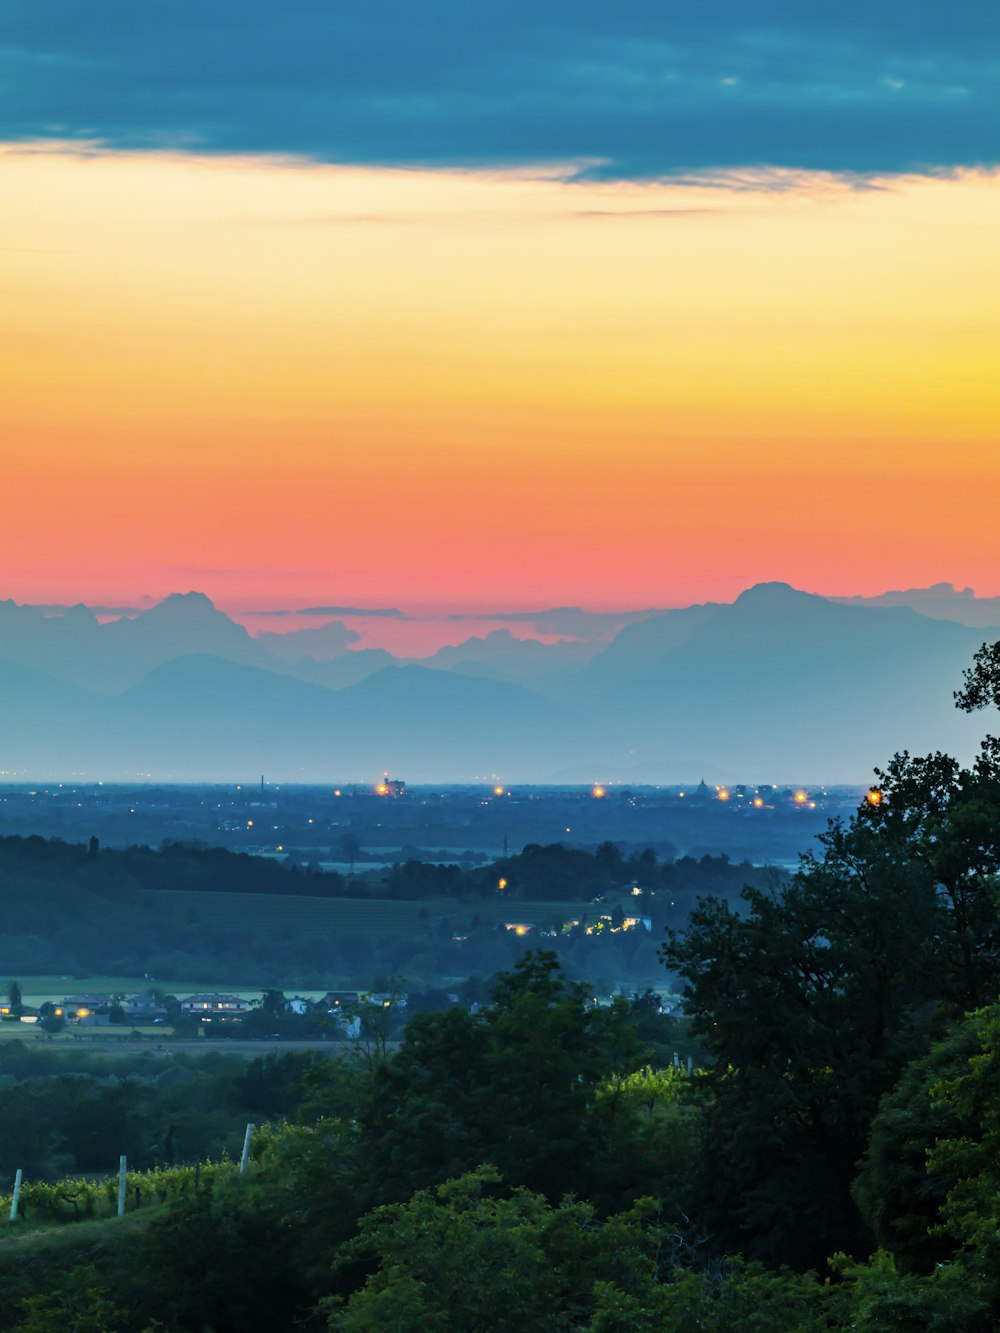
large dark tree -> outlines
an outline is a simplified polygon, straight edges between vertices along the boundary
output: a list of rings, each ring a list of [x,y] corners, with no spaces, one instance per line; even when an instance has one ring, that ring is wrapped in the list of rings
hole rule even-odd
[[[498,1168],[508,1182],[539,1190],[555,1201],[565,1193],[585,1193],[605,1171],[605,1157],[615,1149],[606,1119],[592,1115],[595,1090],[604,1076],[637,1068],[644,1054],[623,1001],[608,1009],[594,1008],[585,987],[565,981],[553,953],[528,954],[496,982],[492,1003],[476,1014],[455,1007],[443,1013],[417,1014],[409,1023],[401,1050],[376,1072],[370,1100],[361,1120],[361,1151],[372,1202],[397,1199],[487,1162]]]
[[[964,687],[954,695],[957,706],[969,712],[991,705],[1000,708],[1000,641],[990,644],[986,643],[974,654],[973,665],[964,672]]]
[[[806,856],[792,885],[782,892],[745,891],[743,913],[713,898],[700,903],[686,931],[672,933],[663,957],[686,981],[687,1010],[716,1063],[704,1119],[701,1192],[705,1214],[724,1243],[769,1261],[816,1265],[835,1249],[862,1250],[870,1240],[848,1189],[879,1099],[948,1022],[995,995],[1000,984],[1000,934],[995,898],[1000,855],[1000,742],[988,737],[968,770],[946,755],[894,757],[850,823],[830,826],[819,856]]]

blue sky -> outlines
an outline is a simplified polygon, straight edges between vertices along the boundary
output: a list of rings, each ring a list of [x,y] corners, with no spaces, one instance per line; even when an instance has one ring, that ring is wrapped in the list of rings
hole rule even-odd
[[[875,174],[993,165],[1000,156],[1000,6],[987,0],[930,3],[705,0],[511,0],[486,4],[468,0],[282,0],[281,4],[227,0],[5,0],[0,11],[0,139],[79,138],[122,147],[178,147],[201,152],[298,153],[321,161],[386,165],[491,167],[575,162],[584,174],[643,179],[718,169],[769,167]]]

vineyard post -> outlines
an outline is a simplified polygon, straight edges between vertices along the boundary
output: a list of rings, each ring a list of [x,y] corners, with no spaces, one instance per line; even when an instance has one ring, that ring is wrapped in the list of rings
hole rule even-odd
[[[125,1212],[126,1190],[127,1160],[126,1155],[121,1155],[119,1163],[119,1173],[118,1194],[117,1213],[119,1217],[123,1216]]]
[[[251,1143],[254,1127],[253,1122],[248,1122],[246,1126],[246,1130],[240,1165],[240,1175],[246,1171],[249,1160]]]
[[[10,1221],[14,1222],[17,1218],[22,1182],[22,1168],[17,1168],[15,1178],[12,1197],[10,1213]]]

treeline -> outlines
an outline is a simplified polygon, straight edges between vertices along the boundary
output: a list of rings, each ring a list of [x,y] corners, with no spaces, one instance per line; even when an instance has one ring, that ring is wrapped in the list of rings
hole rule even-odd
[[[344,884],[339,874],[296,864],[287,866],[271,858],[230,851],[202,843],[166,840],[157,851],[143,844],[120,848],[101,847],[97,838],[91,838],[89,844],[70,844],[56,838],[0,836],[0,882],[24,876],[61,887],[66,895],[81,891],[111,900],[146,890],[173,890],[335,896]]]
[[[356,880],[199,845],[167,842],[162,848],[107,849],[38,838],[0,837],[0,967],[9,975],[204,977],[218,984],[328,988],[338,977],[342,983],[369,986],[376,976],[402,974],[428,982],[509,968],[526,949],[525,941],[496,929],[492,913],[482,920],[476,909],[481,900],[510,900],[511,914],[525,916],[543,930],[561,932],[564,914],[548,911],[538,920],[534,902],[583,901],[640,890],[628,899],[630,910],[651,920],[652,931],[618,935],[560,934],[551,941],[572,977],[592,979],[609,991],[619,979],[642,985],[658,972],[655,943],[665,926],[682,923],[699,896],[716,893],[735,901],[744,883],[763,887],[781,876],[718,856],[659,863],[650,850],[627,858],[610,842],[592,853],[559,845],[526,847],[521,854],[473,871],[415,861],[404,862],[379,879]],[[204,916],[196,900],[176,893],[239,892],[264,899],[292,895],[360,900],[391,898],[427,902],[416,930],[366,930],[353,920],[336,932],[304,917],[274,926],[272,917],[257,917],[244,898],[224,921],[217,911]]]
[[[88,846],[33,836],[0,836],[0,882],[12,897],[19,883],[45,888],[49,904],[64,908],[80,894],[111,906],[147,891],[227,892],[324,897],[420,899],[440,898],[496,898],[499,880],[504,880],[504,896],[514,901],[581,901],[635,886],[647,893],[692,898],[709,893],[735,898],[746,884],[761,886],[788,878],[781,871],[731,862],[726,854],[658,860],[652,848],[625,855],[614,842],[605,842],[592,852],[560,844],[527,844],[522,852],[473,869],[410,858],[381,875],[370,872],[349,880],[336,872],[195,843],[166,840],[159,849],[139,845],[121,849],[101,848],[96,838]],[[23,920],[33,920],[26,908]]]
[[[393,867],[386,877],[371,882],[366,891],[376,895],[414,900],[444,896],[460,898],[495,897],[501,880],[504,896],[515,902],[580,902],[635,888],[641,892],[643,908],[664,921],[678,899],[685,910],[700,896],[712,894],[737,900],[744,885],[762,887],[787,881],[786,873],[776,868],[756,867],[747,861],[733,863],[725,853],[696,859],[688,856],[659,861],[652,848],[626,855],[610,840],[592,852],[560,844],[527,844],[520,853],[472,870],[411,859]],[[364,891],[361,885],[351,891]]]

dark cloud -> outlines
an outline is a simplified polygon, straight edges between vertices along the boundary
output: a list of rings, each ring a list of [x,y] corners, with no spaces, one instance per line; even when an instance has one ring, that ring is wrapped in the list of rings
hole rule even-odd
[[[1000,5],[970,0],[941,5],[925,0],[842,0],[837,5],[788,0],[620,0],[483,0],[364,0],[209,0],[7,0],[0,11],[0,138],[77,138],[123,147],[181,147],[198,151],[297,154],[328,162],[467,167],[573,162],[591,176],[647,178],[710,169],[769,166],[866,174],[993,164],[1000,155]]]

